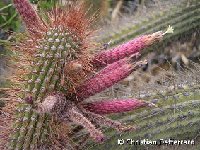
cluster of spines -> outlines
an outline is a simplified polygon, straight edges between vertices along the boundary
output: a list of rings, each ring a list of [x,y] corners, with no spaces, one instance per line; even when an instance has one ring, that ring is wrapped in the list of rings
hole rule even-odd
[[[66,58],[73,61],[74,57],[77,57],[76,54],[78,48],[76,43],[73,41],[72,36],[69,32],[65,32],[60,29],[50,29],[46,34],[46,38],[39,42],[41,42],[41,46],[37,48],[39,48],[39,53],[35,54],[36,60],[34,66],[32,77],[29,79],[28,84],[28,88],[27,90],[31,92],[31,91],[37,95],[41,89],[44,91],[39,93],[44,93],[48,91],[47,88],[51,87],[53,91],[55,85],[60,77],[60,73],[63,68],[64,64]],[[55,82],[50,82],[50,80],[54,81]],[[40,74],[40,76],[37,75]]]

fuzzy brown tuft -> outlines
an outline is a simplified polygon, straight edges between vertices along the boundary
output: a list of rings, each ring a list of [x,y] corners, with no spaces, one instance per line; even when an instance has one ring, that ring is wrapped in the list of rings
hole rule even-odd
[[[62,81],[67,82],[62,85],[66,85],[69,83],[74,86],[78,85],[84,81],[88,75],[94,71],[94,69],[90,62],[93,57],[90,53],[90,49],[94,47],[94,44],[90,41],[90,37],[94,31],[91,30],[91,27],[94,22],[95,17],[89,17],[87,14],[83,3],[81,4],[75,4],[67,9],[66,7],[60,8],[56,7],[46,14],[47,18],[46,21],[41,18],[38,19],[42,21],[38,21],[41,25],[36,26],[32,26],[28,31],[28,33],[23,33],[23,40],[19,41],[21,42],[15,46],[15,51],[20,51],[20,64],[15,67],[19,68],[15,74],[15,82],[25,75],[29,74],[31,69],[27,66],[34,66],[36,61],[35,60],[35,56],[38,52],[38,47],[40,47],[45,37],[47,32],[58,27],[64,34],[67,30],[70,34],[71,32],[71,37],[74,42],[78,43],[78,49],[75,53],[75,61],[79,63],[83,67],[79,70],[78,74],[74,72],[72,66],[70,65],[74,62],[70,59],[69,61],[66,57],[64,70],[62,76]],[[24,64],[26,64],[24,68]]]

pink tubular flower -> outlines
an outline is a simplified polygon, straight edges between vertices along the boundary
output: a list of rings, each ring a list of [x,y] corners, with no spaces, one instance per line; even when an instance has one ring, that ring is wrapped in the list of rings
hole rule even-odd
[[[98,54],[96,56],[94,60],[99,60],[97,61],[99,62],[95,61],[94,64],[98,63],[102,63],[103,62],[107,64],[110,64],[118,60],[126,57],[137,52],[144,47],[144,43],[142,41],[143,38],[141,37],[134,39],[124,44],[118,46],[112,49],[101,52]]]
[[[133,99],[123,99],[121,100],[113,100],[97,102],[83,104],[83,107],[87,110],[91,112],[93,112],[97,114],[102,114],[119,113],[134,110],[139,108],[144,107],[149,105],[150,104],[146,102],[141,100]]]
[[[121,80],[127,77],[133,70],[131,66],[131,65],[126,64],[121,67],[114,70],[106,74],[101,75],[98,74],[84,83],[84,84],[76,89],[77,93],[77,96],[79,100],[81,100],[85,99],[110,87]]]
[[[127,57],[119,60],[115,62],[114,62],[111,64],[109,64],[97,73],[96,76],[97,78],[97,76],[101,76],[107,74],[112,71],[116,69],[121,67],[126,64],[130,64],[129,63],[134,61],[137,60],[140,55],[137,53],[133,55],[128,58]]]
[[[118,46],[112,49],[101,52],[94,57],[92,64],[93,62],[94,66],[103,66],[106,64],[110,64],[120,59],[122,59],[136,53],[141,51],[143,49],[152,44],[156,41],[157,41],[161,40],[163,36],[163,32],[160,31],[152,34],[146,35],[141,36],[130,41],[124,44]]]
[[[39,27],[41,24],[40,20],[37,14],[31,5],[29,1],[25,0],[13,0],[13,4],[14,3],[17,10],[22,18],[23,21],[28,29],[35,28]]]
[[[123,66],[123,65],[128,64],[128,58],[123,58],[125,59],[121,59],[113,63],[108,65],[97,73],[95,76],[98,77],[96,76],[101,76],[107,74],[112,71]]]
[[[104,71],[107,73],[102,74],[101,72],[88,80],[82,85],[80,86],[76,89],[77,93],[78,100],[81,101],[91,96],[96,94],[97,93],[101,92],[106,89],[112,86],[118,82],[125,78],[129,75],[142,64],[145,62],[140,61],[142,62],[138,62],[133,66],[127,62],[128,63],[124,65],[115,69],[115,70],[108,71]]]

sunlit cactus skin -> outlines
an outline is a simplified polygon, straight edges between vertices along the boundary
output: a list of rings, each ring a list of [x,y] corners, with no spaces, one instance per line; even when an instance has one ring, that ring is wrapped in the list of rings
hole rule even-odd
[[[35,149],[45,141],[51,142],[57,138],[49,138],[57,133],[51,130],[50,120],[55,117],[59,120],[67,123],[72,122],[82,125],[90,134],[93,139],[100,142],[104,140],[104,136],[102,132],[93,125],[91,120],[92,116],[96,119],[96,124],[99,125],[103,124],[115,128],[120,131],[127,131],[136,128],[127,126],[115,121],[113,121],[94,112],[94,113],[84,109],[81,102],[87,98],[108,88],[125,78],[135,70],[141,67],[147,61],[134,62],[132,59],[134,54],[155,42],[161,40],[165,33],[161,31],[148,35],[139,37],[136,41],[131,41],[126,44],[105,52],[106,55],[98,54],[95,57],[88,52],[92,45],[90,44],[89,37],[91,34],[90,26],[92,19],[88,19],[82,5],[74,6],[68,10],[64,10],[59,8],[54,8],[48,15],[48,23],[38,17],[36,13],[27,0],[19,1],[15,0],[14,3],[23,20],[26,25],[28,31],[27,39],[17,46],[17,49],[28,56],[26,61],[29,63],[32,69],[28,68],[22,76],[26,79],[25,88],[22,93],[23,99],[27,104],[22,104],[17,108],[19,111],[14,127],[9,145],[9,149]],[[118,108],[123,107],[120,112],[127,111],[146,106],[143,102],[138,100],[138,108],[129,101],[123,101],[123,103],[117,103]],[[107,67],[95,74],[93,73],[101,69],[93,61],[98,59],[100,63],[107,63]],[[34,24],[30,24],[29,16],[32,11]],[[114,55],[113,60],[107,60],[110,55]],[[118,113],[112,109],[109,113]],[[30,10],[27,12],[23,9],[25,8]]]

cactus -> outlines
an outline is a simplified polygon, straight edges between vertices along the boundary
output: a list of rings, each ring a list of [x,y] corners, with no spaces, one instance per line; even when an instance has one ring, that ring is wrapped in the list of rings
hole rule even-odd
[[[73,122],[81,125],[88,131],[86,137],[88,140],[88,135],[96,141],[101,142],[105,140],[103,132],[98,127],[101,125],[114,128],[121,132],[138,129],[133,132],[125,133],[120,136],[110,129],[106,129],[105,133],[109,138],[103,145],[95,144],[91,141],[87,144],[88,148],[94,149],[115,148],[119,149],[117,142],[117,138],[130,138],[134,139],[145,138],[153,139],[166,138],[183,138],[187,137],[192,138],[196,136],[196,132],[199,131],[199,121],[198,117],[199,103],[199,67],[196,63],[187,73],[187,67],[185,72],[171,73],[173,78],[162,76],[161,80],[150,84],[150,88],[144,83],[135,94],[136,99],[131,98],[127,99],[112,100],[96,102],[86,102],[85,99],[102,91],[123,79],[135,70],[145,63],[145,61],[137,62],[138,58],[135,54],[145,48],[157,41],[163,38],[164,32],[158,32],[150,35],[151,30],[147,31],[148,35],[144,35],[119,46],[106,51],[101,52],[93,56],[88,51],[91,46],[88,40],[85,28],[87,29],[89,20],[85,20],[85,15],[81,16],[79,5],[66,12],[59,8],[55,8],[52,12],[48,14],[49,20],[43,20],[35,13],[30,17],[35,19],[35,24],[30,24],[28,13],[21,9],[22,4],[26,6],[30,12],[34,11],[26,0],[18,1],[14,2],[26,25],[29,35],[27,35],[27,41],[20,44],[16,49],[24,54],[21,61],[25,67],[21,75],[17,74],[16,78],[22,87],[21,97],[27,104],[23,103],[17,107],[18,112],[14,126],[14,134],[11,135],[11,140],[9,144],[9,149],[53,149],[63,149],[64,147],[68,149],[73,149],[74,145],[72,141],[80,141],[80,136],[83,142],[85,133],[81,131],[73,135],[71,140],[65,135],[69,134],[68,128],[71,128],[70,123]],[[182,29],[175,30],[175,34],[166,36],[166,41],[176,38],[184,32],[190,32],[194,29],[199,26],[198,16],[193,18],[183,21],[185,17],[180,17],[186,26],[190,22],[195,23],[189,27],[182,27],[180,22],[176,27]],[[152,110],[148,109],[149,108],[134,110],[139,107],[152,106],[155,102],[159,107]],[[101,114],[120,113],[120,114],[110,116],[116,121],[114,121]],[[130,148],[130,145],[122,145],[120,149]],[[188,9],[194,8],[194,13],[199,11],[193,6]],[[79,25],[76,20],[83,20]],[[158,38],[151,38],[158,34]],[[27,82],[22,84],[22,79]],[[121,123],[126,122],[129,126]],[[132,112],[121,113],[133,110]],[[183,79],[187,79],[186,83]],[[137,99],[144,99],[142,101]],[[76,16],[74,20],[72,18]]]
[[[26,26],[28,32],[24,34],[25,38],[20,43],[16,45],[15,50],[19,57],[18,70],[13,78],[13,82],[18,83],[20,91],[16,91],[23,101],[17,108],[17,114],[8,146],[8,149],[39,149],[46,146],[54,149],[70,147],[71,148],[76,147],[70,139],[66,136],[70,127],[71,122],[79,124],[83,126],[95,141],[100,142],[104,141],[104,135],[102,131],[96,128],[102,124],[115,128],[119,131],[128,131],[136,128],[133,126],[127,126],[118,121],[114,121],[101,115],[101,110],[105,113],[114,113],[134,110],[139,107],[152,106],[149,102],[135,99],[130,99],[120,100],[117,102],[110,100],[110,102],[101,102],[106,106],[104,111],[102,108],[98,111],[93,111],[95,106],[100,103],[88,103],[84,102],[85,99],[102,91],[125,78],[131,73],[142,66],[147,61],[137,61],[134,54],[140,53],[142,49],[162,39],[165,34],[169,32],[168,30],[165,32],[160,31],[152,34],[145,35],[118,47],[107,51],[108,54],[117,56],[112,61],[108,61],[108,55],[103,56],[101,53],[94,56],[88,51],[94,47],[89,39],[92,34],[91,27],[94,18],[87,18],[83,5],[74,5],[68,9],[59,8],[57,7],[47,14],[46,20],[41,18],[32,7],[30,3],[26,0],[13,0],[15,6]],[[98,62],[105,65],[100,67],[96,64]],[[117,67],[116,63],[122,63]],[[68,131],[63,134],[63,130]],[[142,45],[136,47],[133,45]]]

